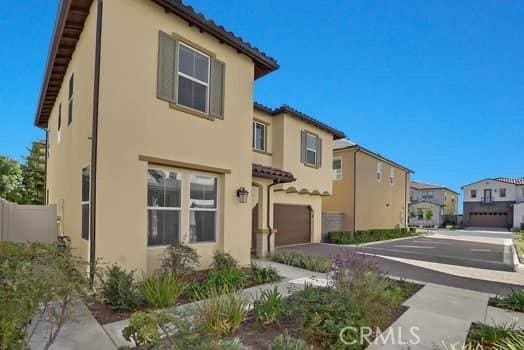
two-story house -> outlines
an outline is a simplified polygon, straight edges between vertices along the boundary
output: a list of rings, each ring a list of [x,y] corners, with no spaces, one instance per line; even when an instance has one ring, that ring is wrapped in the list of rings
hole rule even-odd
[[[181,2],[173,0],[63,0],[60,6],[52,41],[35,122],[47,131],[47,160],[46,191],[47,203],[57,203],[61,234],[70,236],[72,251],[94,263],[99,258],[108,263],[117,263],[128,269],[150,272],[158,267],[166,246],[180,241],[195,247],[204,268],[208,265],[215,250],[230,252],[243,265],[248,264],[252,247],[260,255],[266,255],[275,240],[278,244],[320,240],[320,196],[331,194],[331,144],[333,139],[344,137],[342,133],[287,107],[272,110],[253,104],[253,82],[280,67],[275,60]],[[295,229],[288,220],[296,221],[303,229]],[[302,212],[301,208],[308,208],[308,217]]]
[[[464,219],[464,225],[473,227],[520,228],[524,223],[524,177],[518,178],[499,177],[497,178],[488,178],[463,186],[464,195],[463,199]]]
[[[410,185],[410,208],[409,223],[413,226],[440,226],[447,223],[456,224],[456,219],[458,212],[458,193],[450,188],[443,186],[415,181],[412,181]],[[429,216],[428,211],[432,213]]]
[[[324,232],[343,230],[344,231],[353,231],[373,229],[389,229],[407,226],[407,215],[410,175],[413,171],[372,151],[345,139],[334,140],[332,171],[333,176],[333,195],[323,199],[322,206],[324,214]]]

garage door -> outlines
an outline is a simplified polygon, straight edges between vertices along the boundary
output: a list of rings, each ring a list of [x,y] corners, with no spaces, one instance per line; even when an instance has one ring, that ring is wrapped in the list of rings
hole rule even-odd
[[[483,212],[471,212],[470,215],[470,226],[487,227],[494,227],[505,228],[508,224],[508,218],[506,212],[495,212],[491,213]]]
[[[304,243],[309,243],[311,238],[311,230],[310,211],[309,207],[305,206],[292,205],[274,204],[274,228],[278,230],[275,236],[275,245],[280,246]]]

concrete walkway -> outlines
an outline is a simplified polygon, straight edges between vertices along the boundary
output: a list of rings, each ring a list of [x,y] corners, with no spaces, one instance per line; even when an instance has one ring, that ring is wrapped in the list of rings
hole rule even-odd
[[[489,294],[444,286],[428,284],[403,304],[410,308],[382,334],[390,333],[394,335],[389,341],[381,343],[379,338],[377,342],[367,348],[371,350],[384,349],[409,349],[434,350],[440,346],[454,344],[462,345],[466,339],[471,323],[475,322],[493,325],[514,322],[517,327],[524,328],[524,314],[506,311],[498,308],[488,307]]]

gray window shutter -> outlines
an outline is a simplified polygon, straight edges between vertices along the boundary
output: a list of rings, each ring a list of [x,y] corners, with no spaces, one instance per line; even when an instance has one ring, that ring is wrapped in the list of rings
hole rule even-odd
[[[306,133],[305,131],[301,131],[301,135],[300,152],[300,159],[301,163],[305,163],[306,159]]]
[[[210,75],[210,106],[209,110],[211,115],[223,119],[224,117],[224,82],[225,64],[222,62],[215,59],[211,59]]]
[[[322,139],[319,137],[317,137],[317,166],[319,169],[322,165]]]
[[[176,102],[175,80],[176,72],[176,41],[174,38],[163,32],[159,32],[158,68],[157,87],[157,98],[170,102]]]

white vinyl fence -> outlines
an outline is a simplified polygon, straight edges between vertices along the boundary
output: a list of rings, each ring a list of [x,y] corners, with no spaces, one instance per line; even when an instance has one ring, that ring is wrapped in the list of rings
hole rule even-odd
[[[12,203],[0,198],[0,241],[5,241],[23,242],[27,241],[36,242],[53,242],[57,240],[57,214],[55,205],[19,205]]]

